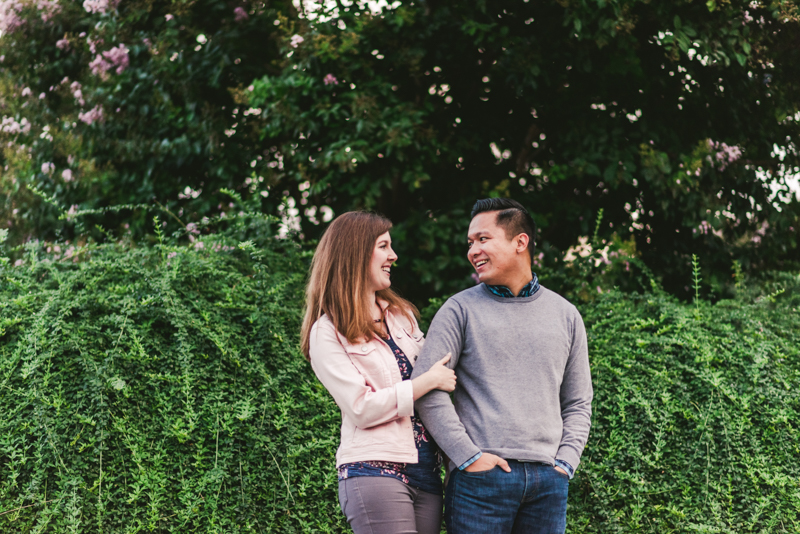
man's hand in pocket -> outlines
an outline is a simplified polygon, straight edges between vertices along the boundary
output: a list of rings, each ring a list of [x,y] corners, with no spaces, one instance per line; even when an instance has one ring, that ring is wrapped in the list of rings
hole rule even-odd
[[[496,466],[498,466],[506,472],[511,472],[510,466],[508,465],[507,461],[500,457],[489,453],[484,452],[477,460],[464,469],[466,472],[479,472],[491,470]]]

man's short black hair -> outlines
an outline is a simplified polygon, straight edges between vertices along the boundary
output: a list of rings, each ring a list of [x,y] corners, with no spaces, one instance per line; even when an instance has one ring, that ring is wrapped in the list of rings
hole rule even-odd
[[[522,233],[527,234],[529,238],[528,251],[530,255],[532,264],[534,260],[534,255],[536,231],[536,225],[528,211],[518,202],[514,200],[506,198],[489,198],[477,200],[472,209],[471,218],[485,212],[497,212],[496,224],[505,230],[507,239],[511,240],[516,236]]]

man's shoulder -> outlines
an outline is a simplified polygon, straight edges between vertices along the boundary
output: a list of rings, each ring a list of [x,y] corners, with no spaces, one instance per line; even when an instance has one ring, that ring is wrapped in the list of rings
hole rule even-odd
[[[468,308],[478,301],[484,301],[487,297],[487,292],[484,288],[482,283],[461,291],[451,296],[445,303],[445,305],[454,305],[463,308]]]
[[[549,289],[544,286],[540,286],[540,291],[544,291],[540,299],[543,304],[557,311],[567,315],[572,315],[580,317],[580,313],[575,305],[558,293]]]

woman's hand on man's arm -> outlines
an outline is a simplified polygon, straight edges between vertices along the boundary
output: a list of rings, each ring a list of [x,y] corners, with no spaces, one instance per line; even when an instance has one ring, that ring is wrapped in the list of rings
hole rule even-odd
[[[415,401],[434,389],[438,389],[447,392],[453,392],[456,386],[456,376],[454,371],[445,365],[452,358],[449,352],[445,357],[437,362],[426,372],[412,380],[413,392],[413,396]]]

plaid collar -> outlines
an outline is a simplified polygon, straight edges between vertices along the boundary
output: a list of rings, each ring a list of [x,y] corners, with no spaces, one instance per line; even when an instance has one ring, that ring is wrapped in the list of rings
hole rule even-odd
[[[539,290],[540,286],[536,273],[532,273],[533,277],[529,283],[525,285],[516,297],[529,297],[535,294]],[[500,297],[509,298],[514,298],[515,296],[508,287],[500,285],[487,285],[486,287],[494,294]]]

